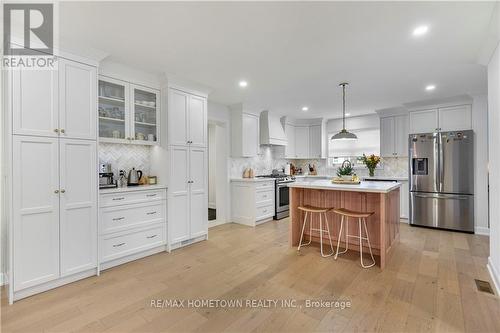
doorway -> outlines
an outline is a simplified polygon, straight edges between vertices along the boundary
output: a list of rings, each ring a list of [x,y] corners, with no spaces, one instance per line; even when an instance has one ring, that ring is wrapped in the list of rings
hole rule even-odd
[[[226,124],[209,120],[208,127],[208,224],[209,228],[226,222],[227,202],[226,198],[228,177],[227,176],[227,139]]]

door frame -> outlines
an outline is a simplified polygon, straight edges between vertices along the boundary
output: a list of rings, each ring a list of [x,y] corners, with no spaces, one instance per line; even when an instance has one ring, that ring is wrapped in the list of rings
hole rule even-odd
[[[216,125],[216,143],[217,148],[216,153],[216,193],[216,208],[217,214],[216,219],[208,222],[208,227],[209,229],[216,226],[230,222],[229,215],[230,217],[229,204],[230,187],[229,166],[229,144],[230,140],[229,127],[229,121],[217,119],[208,116],[207,130],[207,134],[209,125]],[[224,138],[224,140],[217,140],[218,136],[220,138]],[[220,136],[217,132],[221,131]]]

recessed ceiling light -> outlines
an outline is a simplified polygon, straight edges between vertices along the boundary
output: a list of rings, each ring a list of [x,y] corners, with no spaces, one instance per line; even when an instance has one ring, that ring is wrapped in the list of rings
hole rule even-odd
[[[242,80],[242,81],[239,82],[239,86],[243,88],[248,86],[248,85],[247,81]]]
[[[304,106],[303,108],[302,106],[302,111],[307,111],[310,109],[306,106]]]
[[[434,85],[427,85],[425,88],[425,90],[430,91],[435,90],[436,86]]]
[[[429,29],[428,26],[424,25],[416,27],[413,31],[413,36],[417,37],[420,36],[421,36],[427,33]]]
[[[346,117],[352,115],[350,113],[346,113],[345,115]]]

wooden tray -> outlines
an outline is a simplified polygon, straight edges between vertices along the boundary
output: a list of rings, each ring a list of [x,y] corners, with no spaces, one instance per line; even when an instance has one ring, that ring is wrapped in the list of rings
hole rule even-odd
[[[362,181],[347,181],[342,179],[334,178],[331,182],[335,184],[355,185],[359,185],[361,182]]]

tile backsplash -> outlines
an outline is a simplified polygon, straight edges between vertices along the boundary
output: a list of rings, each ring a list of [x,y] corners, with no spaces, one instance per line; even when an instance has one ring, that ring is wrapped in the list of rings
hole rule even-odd
[[[143,171],[144,175],[149,175],[150,170],[151,150],[151,146],[141,145],[120,144],[110,143],[99,143],[99,164],[107,163],[111,163],[115,177],[119,174],[118,170],[125,170],[127,174],[132,168]]]
[[[230,158],[230,174],[231,178],[238,178],[242,177],[243,173],[246,168],[253,168],[255,175],[259,175],[270,174],[273,169],[280,169],[285,167],[288,161],[284,157],[284,147],[278,146],[261,146],[258,156],[249,158]]]

